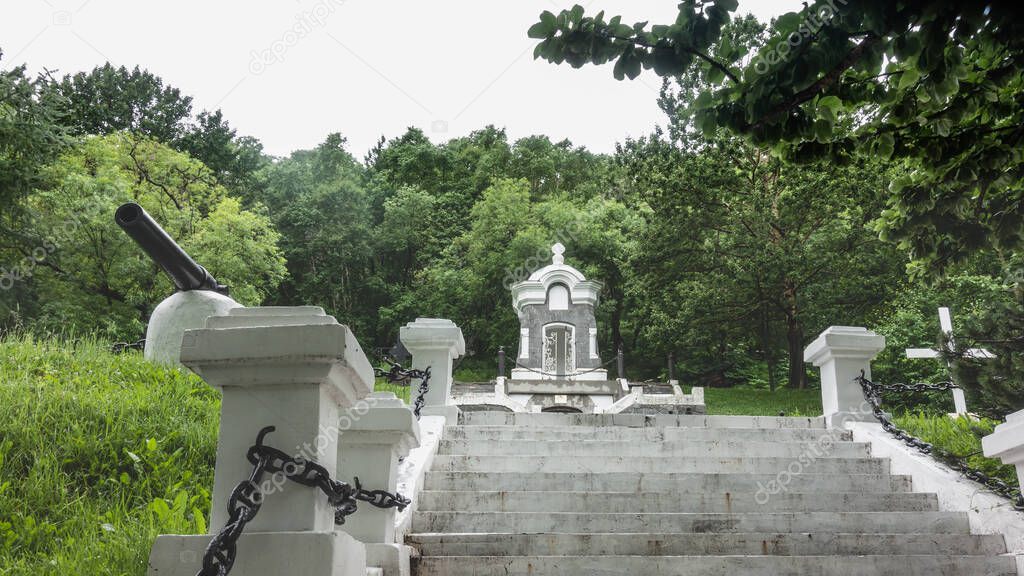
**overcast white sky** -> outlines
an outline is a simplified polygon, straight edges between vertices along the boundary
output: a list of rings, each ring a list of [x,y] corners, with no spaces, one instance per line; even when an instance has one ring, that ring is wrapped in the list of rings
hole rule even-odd
[[[542,133],[557,141],[566,137],[597,152],[613,151],[615,142],[649,133],[664,117],[655,104],[660,81],[650,72],[631,82],[614,81],[610,66],[575,69],[532,59],[533,42],[525,34],[542,10],[570,8],[575,0],[276,0],[163,0],[4,0],[0,29],[1,67],[27,63],[33,72],[48,68],[62,74],[89,70],[105,62],[128,66],[141,65],[194,98],[194,110],[221,108],[239,134],[256,136],[268,152],[279,156],[318,144],[329,132],[340,132],[348,138],[350,151],[360,159],[380,136],[397,137],[409,126],[419,126],[435,143],[462,135],[491,123],[507,129],[511,139]],[[603,8],[608,15],[623,14],[623,22],[671,23],[676,13],[676,0],[588,0],[588,14]],[[799,0],[741,0],[739,13],[752,12],[762,20],[802,8]]]

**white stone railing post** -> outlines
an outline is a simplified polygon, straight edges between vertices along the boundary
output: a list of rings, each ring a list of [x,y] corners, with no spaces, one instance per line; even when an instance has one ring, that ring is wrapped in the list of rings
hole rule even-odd
[[[856,379],[863,372],[866,378],[871,379],[871,362],[885,346],[885,337],[865,328],[859,327],[833,326],[827,329],[804,350],[804,360],[820,369],[823,414],[830,426],[838,427],[842,421],[876,421],[870,410],[865,410],[865,401],[862,389]]]
[[[353,483],[357,477],[365,489],[382,489],[392,493],[396,493],[399,459],[408,455],[410,450],[419,446],[420,440],[419,425],[409,407],[391,392],[372,393],[354,408],[344,412],[339,422],[338,477],[345,482]],[[348,517],[340,529],[366,544],[367,566],[382,568],[385,576],[408,576],[410,549],[395,540],[395,508],[381,509],[360,501],[357,513]]]
[[[444,416],[450,423],[457,419],[459,411],[451,395],[453,376],[453,361],[465,353],[465,343],[461,329],[450,320],[444,319],[418,318],[400,329],[400,339],[412,357],[412,368],[422,370],[430,367],[431,375],[423,409],[420,415],[431,415]],[[417,390],[415,386],[411,389],[411,403],[415,400]]]
[[[1024,479],[1024,409],[1007,415],[1005,423],[999,424],[991,434],[982,438],[983,452],[985,456],[999,459],[1005,464],[1013,465],[1016,467],[1018,479]]]
[[[982,438],[982,445],[984,456],[1000,459],[1003,463],[1015,466],[1019,483],[1024,483],[1024,409],[1007,415],[1005,423],[998,425],[991,434]],[[1024,574],[1024,539],[1018,538],[1013,540],[1008,533],[1006,539],[1010,553],[1015,555],[1018,573]],[[1020,523],[1015,523],[1018,535]]]
[[[153,545],[149,572],[150,576],[194,576],[201,566],[206,544],[226,524],[228,501],[234,486],[252,475],[253,466],[245,456],[263,427],[277,427],[264,442],[295,456],[317,461],[335,475],[340,408],[349,407],[371,392],[374,380],[372,367],[349,329],[316,307],[271,307],[263,308],[236,308],[206,320],[205,328],[185,331],[180,361],[201,376],[207,383],[223,392],[209,536],[160,536]],[[234,574],[249,576],[279,576],[284,573],[313,576],[366,576],[365,547],[350,536],[334,530],[334,511],[320,490],[291,482],[281,474],[264,476],[261,484],[264,494],[262,507],[238,540]]]

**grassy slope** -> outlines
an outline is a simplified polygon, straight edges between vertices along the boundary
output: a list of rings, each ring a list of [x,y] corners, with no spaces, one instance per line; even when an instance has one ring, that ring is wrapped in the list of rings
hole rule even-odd
[[[97,342],[47,343],[15,338],[0,342],[0,573],[13,576],[44,574],[79,575],[144,575],[147,555],[156,534],[205,532],[218,423],[219,396],[193,375],[148,365],[136,352],[115,357]],[[801,415],[821,414],[819,391],[705,389],[710,414]],[[950,429],[946,420],[926,417],[915,420],[901,419],[900,424],[934,442],[949,443],[957,453],[973,452],[978,436],[968,429]],[[377,390],[391,390],[408,401],[410,389],[377,383]]]
[[[115,358],[97,343],[82,342],[66,346],[14,338],[0,343],[0,571],[6,574],[143,575],[151,542],[158,533],[193,533],[205,530],[215,453],[219,397],[197,377],[152,366],[135,353]]]

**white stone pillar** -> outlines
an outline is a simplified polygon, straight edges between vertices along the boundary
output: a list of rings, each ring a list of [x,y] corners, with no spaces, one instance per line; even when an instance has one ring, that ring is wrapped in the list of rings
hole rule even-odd
[[[827,329],[804,350],[804,360],[820,368],[823,414],[831,426],[839,426],[841,421],[876,421],[871,411],[867,410],[861,386],[855,379],[863,372],[866,378],[871,379],[870,362],[885,346],[885,338],[865,328],[859,327],[833,326]]]
[[[407,405],[390,391],[372,394],[353,409],[344,411],[339,422],[338,477],[345,482],[353,483],[356,477],[366,489],[382,489],[392,493],[396,492],[399,461],[420,444],[420,431],[418,423]],[[381,509],[360,501],[357,513],[348,517],[344,525],[337,527],[367,545],[367,566],[383,568],[385,576],[408,576],[410,549],[395,540],[395,508]]]
[[[982,438],[982,445],[984,456],[1000,459],[1003,463],[1015,466],[1019,483],[1024,483],[1024,409],[1007,415],[1005,423],[998,425],[991,434]],[[1007,542],[1011,554],[1015,554],[1018,572],[1024,575],[1024,541],[1018,539],[1014,543],[1008,535]]]
[[[1004,464],[1010,464],[1016,466],[1018,479],[1024,479],[1024,409],[1010,414],[1006,418],[1006,422],[997,426],[992,434],[982,438],[982,444],[984,455],[988,457],[1000,459]]]
[[[459,411],[451,396],[451,389],[453,378],[453,361],[465,353],[465,343],[461,329],[448,319],[418,318],[400,329],[400,339],[411,355],[413,368],[422,370],[431,367],[429,387],[421,415],[444,415],[449,422],[456,421]],[[411,401],[415,400],[417,390],[415,384],[411,390]]]
[[[254,444],[259,431],[268,425],[277,427],[264,442],[297,457],[315,460],[335,475],[338,439],[337,428],[340,408],[349,407],[372,390],[374,378],[373,369],[350,330],[316,307],[233,308],[226,315],[207,318],[205,328],[185,332],[180,360],[223,394],[209,534],[215,534],[226,524],[229,495],[237,483],[251,476],[253,466],[246,458],[247,449]],[[239,541],[234,573],[249,576],[277,576],[288,573],[316,576],[365,576],[365,549],[349,535],[334,530],[334,512],[322,491],[269,475],[263,477],[264,500],[257,517],[249,523]],[[150,555],[150,576],[194,576],[202,563],[203,552],[211,537],[207,536],[159,536]]]

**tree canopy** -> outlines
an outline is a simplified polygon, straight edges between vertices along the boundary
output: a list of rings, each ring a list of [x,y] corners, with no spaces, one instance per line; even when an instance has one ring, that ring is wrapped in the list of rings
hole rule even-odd
[[[845,163],[855,154],[900,164],[906,169],[890,183],[886,206],[877,223],[878,231],[911,253],[920,271],[938,272],[982,249],[1017,250],[1024,242],[1021,139],[1024,135],[1022,68],[1024,61],[1024,25],[1017,2],[953,3],[940,1],[880,2],[865,0],[819,0],[774,20],[767,33],[752,44],[735,42],[733,35],[726,34],[737,0],[682,1],[676,21],[658,25],[623,23],[620,17],[588,16],[579,4],[556,15],[545,11],[527,33],[539,41],[534,56],[576,67],[614,62],[614,77],[634,79],[646,69],[668,79],[695,69],[707,85],[687,106],[695,125],[708,136],[720,128],[745,137],[754,145],[771,146],[775,154],[794,162],[824,159]]]

